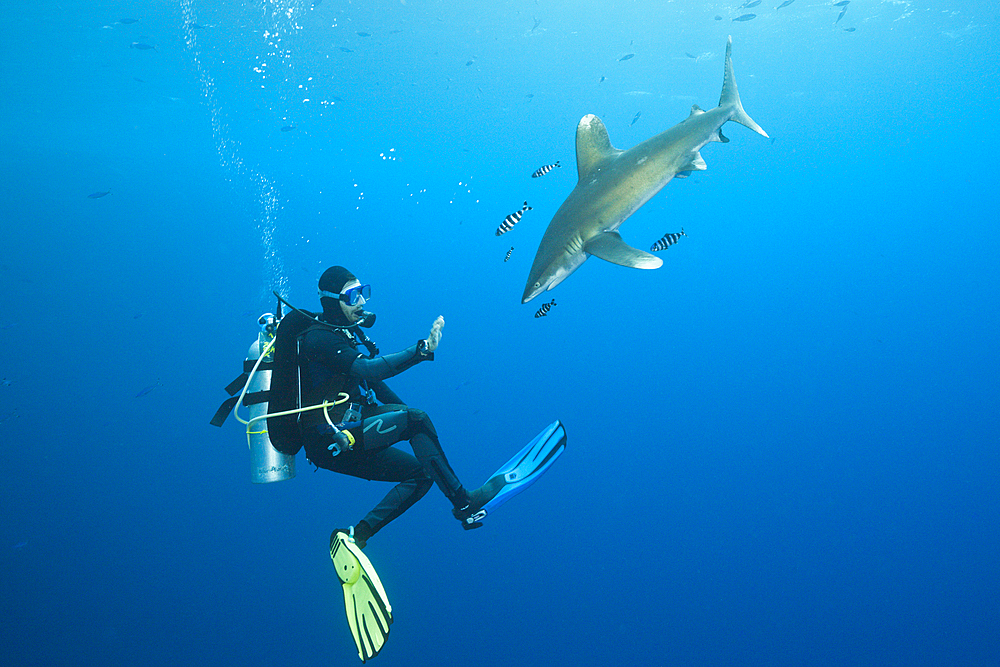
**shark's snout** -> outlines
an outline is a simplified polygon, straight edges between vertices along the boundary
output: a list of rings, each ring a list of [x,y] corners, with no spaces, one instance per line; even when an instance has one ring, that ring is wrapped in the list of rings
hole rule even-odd
[[[522,304],[526,303],[533,299],[546,290],[546,284],[538,281],[535,282],[529,283],[526,287],[522,296]]]

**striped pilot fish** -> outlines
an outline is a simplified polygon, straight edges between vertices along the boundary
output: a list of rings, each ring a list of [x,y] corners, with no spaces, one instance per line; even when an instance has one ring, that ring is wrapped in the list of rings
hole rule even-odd
[[[535,314],[534,317],[537,318],[546,316],[551,308],[556,305],[554,298],[551,302],[543,304]]]
[[[531,176],[533,178],[537,178],[542,176],[546,174],[555,168],[561,168],[560,161],[553,164],[545,165],[537,169]]]
[[[500,236],[510,230],[521,218],[524,212],[533,208],[528,205],[527,201],[525,201],[521,210],[512,213],[506,216],[504,220],[496,230],[496,236]]]
[[[512,252],[514,248],[512,245],[509,250],[507,252],[504,261],[505,263],[510,259]]]
[[[683,229],[678,233],[670,233],[666,234],[660,239],[654,243],[650,249],[651,252],[655,252],[667,249],[672,245],[678,242],[679,238],[682,236],[687,236]]]

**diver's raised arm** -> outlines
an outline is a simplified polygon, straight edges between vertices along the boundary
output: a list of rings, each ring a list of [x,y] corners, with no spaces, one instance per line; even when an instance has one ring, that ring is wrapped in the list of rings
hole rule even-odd
[[[422,340],[398,352],[383,355],[370,359],[360,355],[352,364],[350,368],[350,374],[365,380],[374,381],[383,380],[395,376],[422,361],[433,360],[434,354],[428,350],[427,340]]]

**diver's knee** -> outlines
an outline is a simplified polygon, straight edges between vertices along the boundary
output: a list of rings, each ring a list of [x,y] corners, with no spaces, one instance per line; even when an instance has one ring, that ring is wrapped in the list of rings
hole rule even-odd
[[[422,410],[413,408],[407,408],[408,414],[408,419],[411,432],[425,432],[436,440],[438,437],[435,427],[426,412]]]
[[[421,470],[420,476],[415,478],[414,480],[416,484],[416,494],[418,499],[428,492],[433,485],[433,480],[428,476],[426,476]]]

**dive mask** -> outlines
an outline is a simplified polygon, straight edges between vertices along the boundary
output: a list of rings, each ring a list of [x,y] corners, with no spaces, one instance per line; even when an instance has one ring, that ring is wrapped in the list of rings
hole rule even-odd
[[[342,293],[335,293],[323,290],[319,290],[320,297],[326,297],[338,300],[343,302],[350,306],[356,306],[362,298],[367,302],[371,297],[371,284],[355,286]]]

